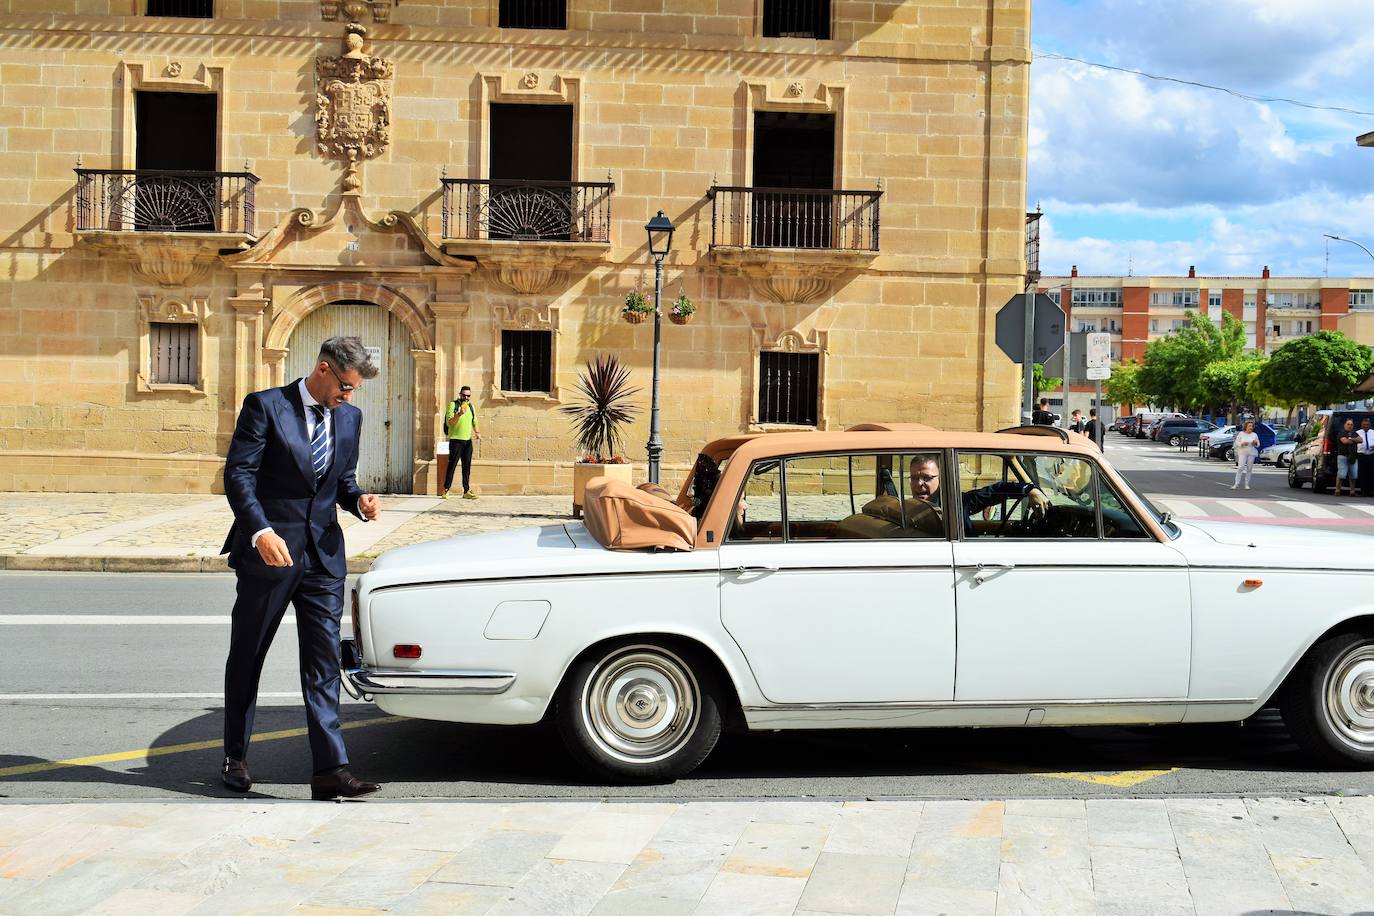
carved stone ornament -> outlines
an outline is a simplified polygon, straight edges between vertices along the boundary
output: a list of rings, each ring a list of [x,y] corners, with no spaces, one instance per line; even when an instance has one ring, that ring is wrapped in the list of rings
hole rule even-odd
[[[376,157],[384,151],[390,140],[391,105],[394,65],[392,61],[366,55],[365,50],[365,27],[350,22],[345,28],[344,53],[336,57],[323,57],[316,60],[316,101],[317,147],[322,155],[355,163]]]
[[[172,61],[166,66],[165,71],[166,76],[170,78],[177,78],[181,75],[183,68],[182,64],[178,61]]]
[[[527,89],[534,89],[538,87],[540,79],[538,74],[534,70],[526,73],[522,79],[522,85]]]
[[[370,11],[374,22],[388,22],[394,0],[321,0],[321,19],[327,21],[334,21],[338,19],[341,11],[347,20],[354,22],[361,21],[365,14]]]
[[[792,97],[800,97],[804,91],[804,84],[800,81],[792,81],[787,88],[787,94]]]

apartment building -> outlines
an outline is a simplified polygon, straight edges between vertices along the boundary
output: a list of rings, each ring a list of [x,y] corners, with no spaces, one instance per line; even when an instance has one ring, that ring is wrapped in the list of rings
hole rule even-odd
[[[1248,349],[1269,354],[1287,341],[1323,330],[1339,330],[1363,342],[1374,346],[1374,278],[1301,278],[1272,276],[1267,266],[1256,276],[1199,276],[1191,266],[1186,277],[1080,276],[1075,266],[1069,276],[1042,276],[1038,286],[1066,311],[1070,330],[1112,333],[1113,360],[1143,360],[1147,344],[1184,326],[1189,311],[1214,317],[1227,312],[1244,323]],[[1074,368],[1070,375],[1069,409],[1086,409],[1092,386]]]
[[[383,370],[355,399],[365,414],[360,478],[376,492],[435,492],[441,409],[463,383],[474,388],[485,432],[475,478],[486,493],[564,490],[575,456],[564,407],[583,364],[600,352],[620,355],[649,400],[652,328],[620,317],[626,293],[654,287],[644,225],[660,209],[677,225],[665,267],[664,304],[684,294],[699,307],[690,325],[663,324],[663,428],[665,469],[687,467],[702,441],[747,430],[834,429],[880,418],[961,428],[1000,428],[1017,417],[1016,369],[992,342],[993,312],[1023,285],[1030,0],[43,0],[0,0],[0,250],[6,266],[0,316],[0,488],[193,492],[214,490],[243,396],[304,374],[324,337],[355,332],[374,348]],[[630,458],[642,462],[648,410],[630,431]]]

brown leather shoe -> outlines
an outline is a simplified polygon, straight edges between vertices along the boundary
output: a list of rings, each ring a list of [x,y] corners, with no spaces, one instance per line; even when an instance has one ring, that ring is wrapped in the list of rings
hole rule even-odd
[[[223,784],[229,789],[239,792],[246,792],[251,789],[252,781],[245,761],[239,760],[226,756],[223,761],[221,777]]]
[[[375,793],[382,787],[378,784],[362,781],[355,777],[345,765],[314,775],[311,780],[311,792],[313,800],[332,800],[336,798],[359,798]]]

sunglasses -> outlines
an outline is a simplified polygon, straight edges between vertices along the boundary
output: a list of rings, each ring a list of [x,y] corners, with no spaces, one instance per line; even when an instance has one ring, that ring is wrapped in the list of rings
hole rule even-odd
[[[357,390],[357,386],[352,385],[344,381],[330,363],[324,362],[338,382],[341,392],[348,393]]]

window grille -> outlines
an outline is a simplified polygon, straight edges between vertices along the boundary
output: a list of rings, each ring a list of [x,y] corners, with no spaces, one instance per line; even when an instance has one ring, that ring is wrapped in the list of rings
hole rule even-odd
[[[499,0],[499,28],[544,29],[566,29],[566,0]]]
[[[503,330],[501,341],[501,390],[509,392],[546,392],[551,390],[552,333],[548,331],[523,331]]]
[[[759,354],[759,422],[809,426],[818,425],[818,395],[819,355],[812,353],[793,353],[766,351]]]
[[[153,384],[196,384],[198,368],[198,326],[190,323],[151,322],[150,327],[150,377]]]
[[[147,0],[146,15],[151,16],[190,18],[213,18],[213,0]]]
[[[762,37],[804,38],[826,40],[830,38],[831,5],[829,0],[764,0],[762,22]]]

